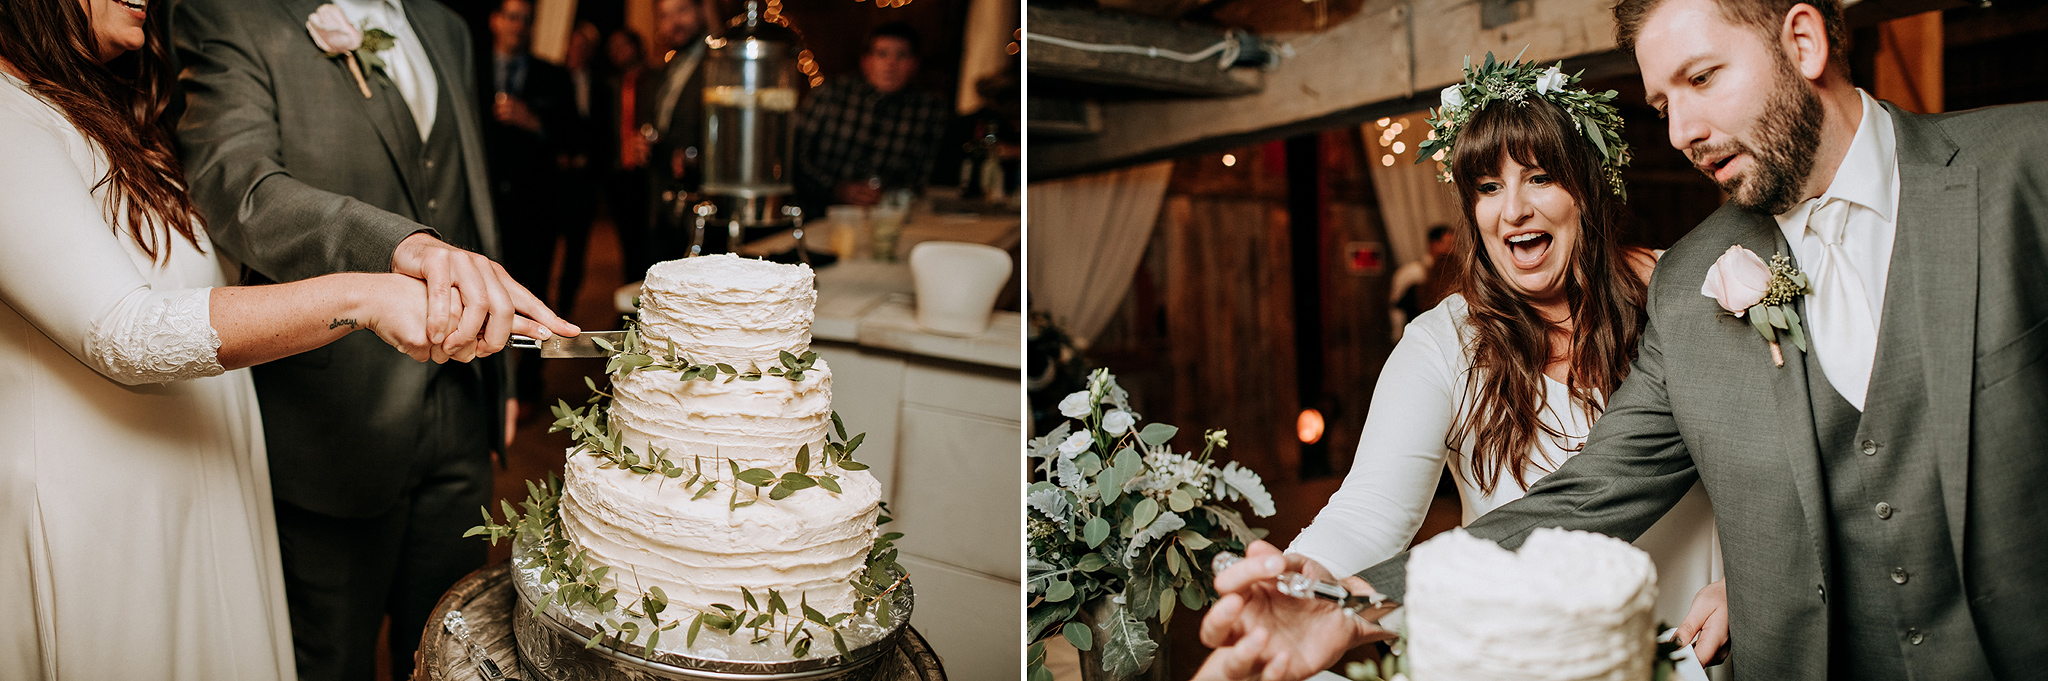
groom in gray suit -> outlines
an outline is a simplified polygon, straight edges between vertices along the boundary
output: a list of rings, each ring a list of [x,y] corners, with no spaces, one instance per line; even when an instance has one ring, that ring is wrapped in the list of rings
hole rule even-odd
[[[182,0],[173,9],[173,30],[187,107],[176,129],[190,191],[224,260],[241,263],[253,283],[294,280],[342,271],[396,271],[428,282],[432,354],[407,358],[367,334],[350,335],[324,348],[253,369],[264,422],[298,671],[303,679],[372,679],[379,627],[389,615],[393,678],[408,678],[426,617],[445,589],[484,562],[485,545],[461,536],[491,495],[490,452],[504,452],[510,382],[501,357],[468,361],[503,349],[508,334],[576,333],[493,263],[501,249],[485,177],[470,37],[460,17],[432,0],[292,0]],[[387,47],[364,42],[354,70],[343,56],[350,28],[380,28],[395,38]],[[310,23],[325,31],[317,43]]]
[[[1584,450],[1532,487],[1527,496],[1480,518],[1467,530],[1514,549],[1537,527],[1564,527],[1635,539],[1700,480],[1713,500],[1724,556],[1732,662],[1743,679],[2048,679],[2048,466],[2048,158],[2048,104],[2025,104],[1943,115],[1917,115],[1875,102],[1848,82],[1840,4],[1833,0],[1624,0],[1615,8],[1620,45],[1638,57],[1650,103],[1669,117],[1671,142],[1727,191],[1731,200],[1662,257],[1648,293],[1648,321],[1631,375],[1611,397]],[[1224,597],[1204,621],[1203,639],[1217,650],[1198,678],[1300,678],[1328,666],[1346,646],[1387,636],[1374,625],[1276,595],[1269,585],[1288,560],[1264,544],[1216,582]],[[1792,258],[1814,289],[1792,303],[1810,332],[1805,353],[1781,333],[1782,367],[1761,335],[1706,294],[1710,268],[1733,246]],[[1406,553],[1359,573],[1369,585],[1399,601],[1404,592]]]

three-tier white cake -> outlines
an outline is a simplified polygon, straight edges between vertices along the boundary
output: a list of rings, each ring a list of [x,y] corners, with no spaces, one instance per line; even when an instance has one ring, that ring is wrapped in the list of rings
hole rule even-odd
[[[1546,528],[1534,530],[1517,552],[1456,529],[1433,538],[1413,550],[1407,567],[1406,644],[1412,678],[1427,681],[1642,681],[1650,679],[1656,645],[1652,610],[1656,593],[1655,567],[1648,555],[1623,540],[1594,533]]]
[[[606,580],[629,594],[659,586],[673,604],[701,608],[714,603],[741,603],[741,587],[764,597],[772,589],[794,607],[800,600],[825,613],[851,612],[856,594],[849,582],[858,575],[875,540],[880,486],[866,471],[833,470],[839,492],[813,486],[771,501],[767,492],[730,479],[732,467],[766,470],[778,476],[799,470],[798,454],[807,448],[807,468],[818,474],[830,425],[831,369],[819,360],[796,380],[770,374],[749,381],[723,376],[685,381],[676,369],[644,369],[614,378],[609,426],[627,448],[643,456],[658,455],[719,480],[718,493],[699,495],[675,479],[604,466],[605,460],[573,449],[568,459],[560,515],[567,538],[587,553],[592,567],[610,567]],[[666,262],[653,266],[642,288],[640,326],[642,348],[668,348],[697,364],[724,364],[745,375],[777,366],[782,352],[801,357],[808,349],[816,296],[811,269],[719,254]],[[756,502],[734,506],[734,498]]]

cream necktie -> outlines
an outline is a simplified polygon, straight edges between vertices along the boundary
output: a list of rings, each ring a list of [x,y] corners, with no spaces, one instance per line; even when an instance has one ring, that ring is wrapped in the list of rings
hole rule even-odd
[[[396,26],[404,16],[403,9],[396,0],[385,0],[382,4],[381,26],[377,26],[396,36],[401,43],[377,53],[385,62],[387,75],[405,100],[409,111],[415,122],[419,137],[423,143],[429,136],[433,122],[435,102],[429,99],[433,94],[428,92],[427,79],[415,70],[429,66],[409,57],[410,48],[402,41],[418,39],[411,31],[401,30]]]
[[[1865,285],[1843,245],[1850,206],[1845,200],[1829,198],[1814,210],[1806,227],[1824,242],[1825,250],[1813,272],[1813,295],[1809,297],[1807,309],[1816,354],[1827,380],[1843,398],[1859,410],[1863,410],[1876,348],[1878,326]]]

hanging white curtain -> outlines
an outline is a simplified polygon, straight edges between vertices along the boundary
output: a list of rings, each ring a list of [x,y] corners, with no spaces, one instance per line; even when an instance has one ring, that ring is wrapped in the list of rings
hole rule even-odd
[[[1396,267],[1423,260],[1427,252],[1427,232],[1431,226],[1440,224],[1458,228],[1463,227],[1464,219],[1455,188],[1436,179],[1439,166],[1435,161],[1416,163],[1414,149],[1428,131],[1425,111],[1390,118],[1390,123],[1405,123],[1398,134],[1387,135],[1388,127],[1369,122],[1362,127],[1366,156]],[[1396,143],[1404,152],[1394,152]],[[1383,161],[1392,156],[1391,165]]]
[[[1169,160],[1146,165],[1073,178],[1031,184],[1028,189],[1028,279],[1030,307],[1035,311],[1046,312],[1078,343],[1085,347],[1106,325],[1127,292],[1153,232],[1173,167]]]

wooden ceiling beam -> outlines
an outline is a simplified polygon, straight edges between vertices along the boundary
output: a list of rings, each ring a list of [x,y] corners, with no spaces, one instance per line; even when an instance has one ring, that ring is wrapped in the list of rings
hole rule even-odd
[[[1036,180],[1119,166],[1180,149],[1195,148],[1209,140],[1254,138],[1267,131],[1295,129],[1299,125],[1403,100],[1435,105],[1434,92],[1459,79],[1466,55],[1479,59],[1489,51],[1506,60],[1527,48],[1525,58],[1550,61],[1614,51],[1612,0],[1526,0],[1526,11],[1516,21],[1484,29],[1480,4],[1471,0],[1368,0],[1360,12],[1320,33],[1263,36],[1267,41],[1291,43],[1297,55],[1264,75],[1265,88],[1254,94],[1224,98],[1106,101],[1101,104],[1102,134],[1084,140],[1032,140],[1030,177]],[[1041,74],[1036,64],[1041,45],[1034,42],[1032,76]],[[1032,93],[1035,97],[1058,96],[1037,84]],[[1038,33],[1043,25],[1033,8],[1031,30]]]

